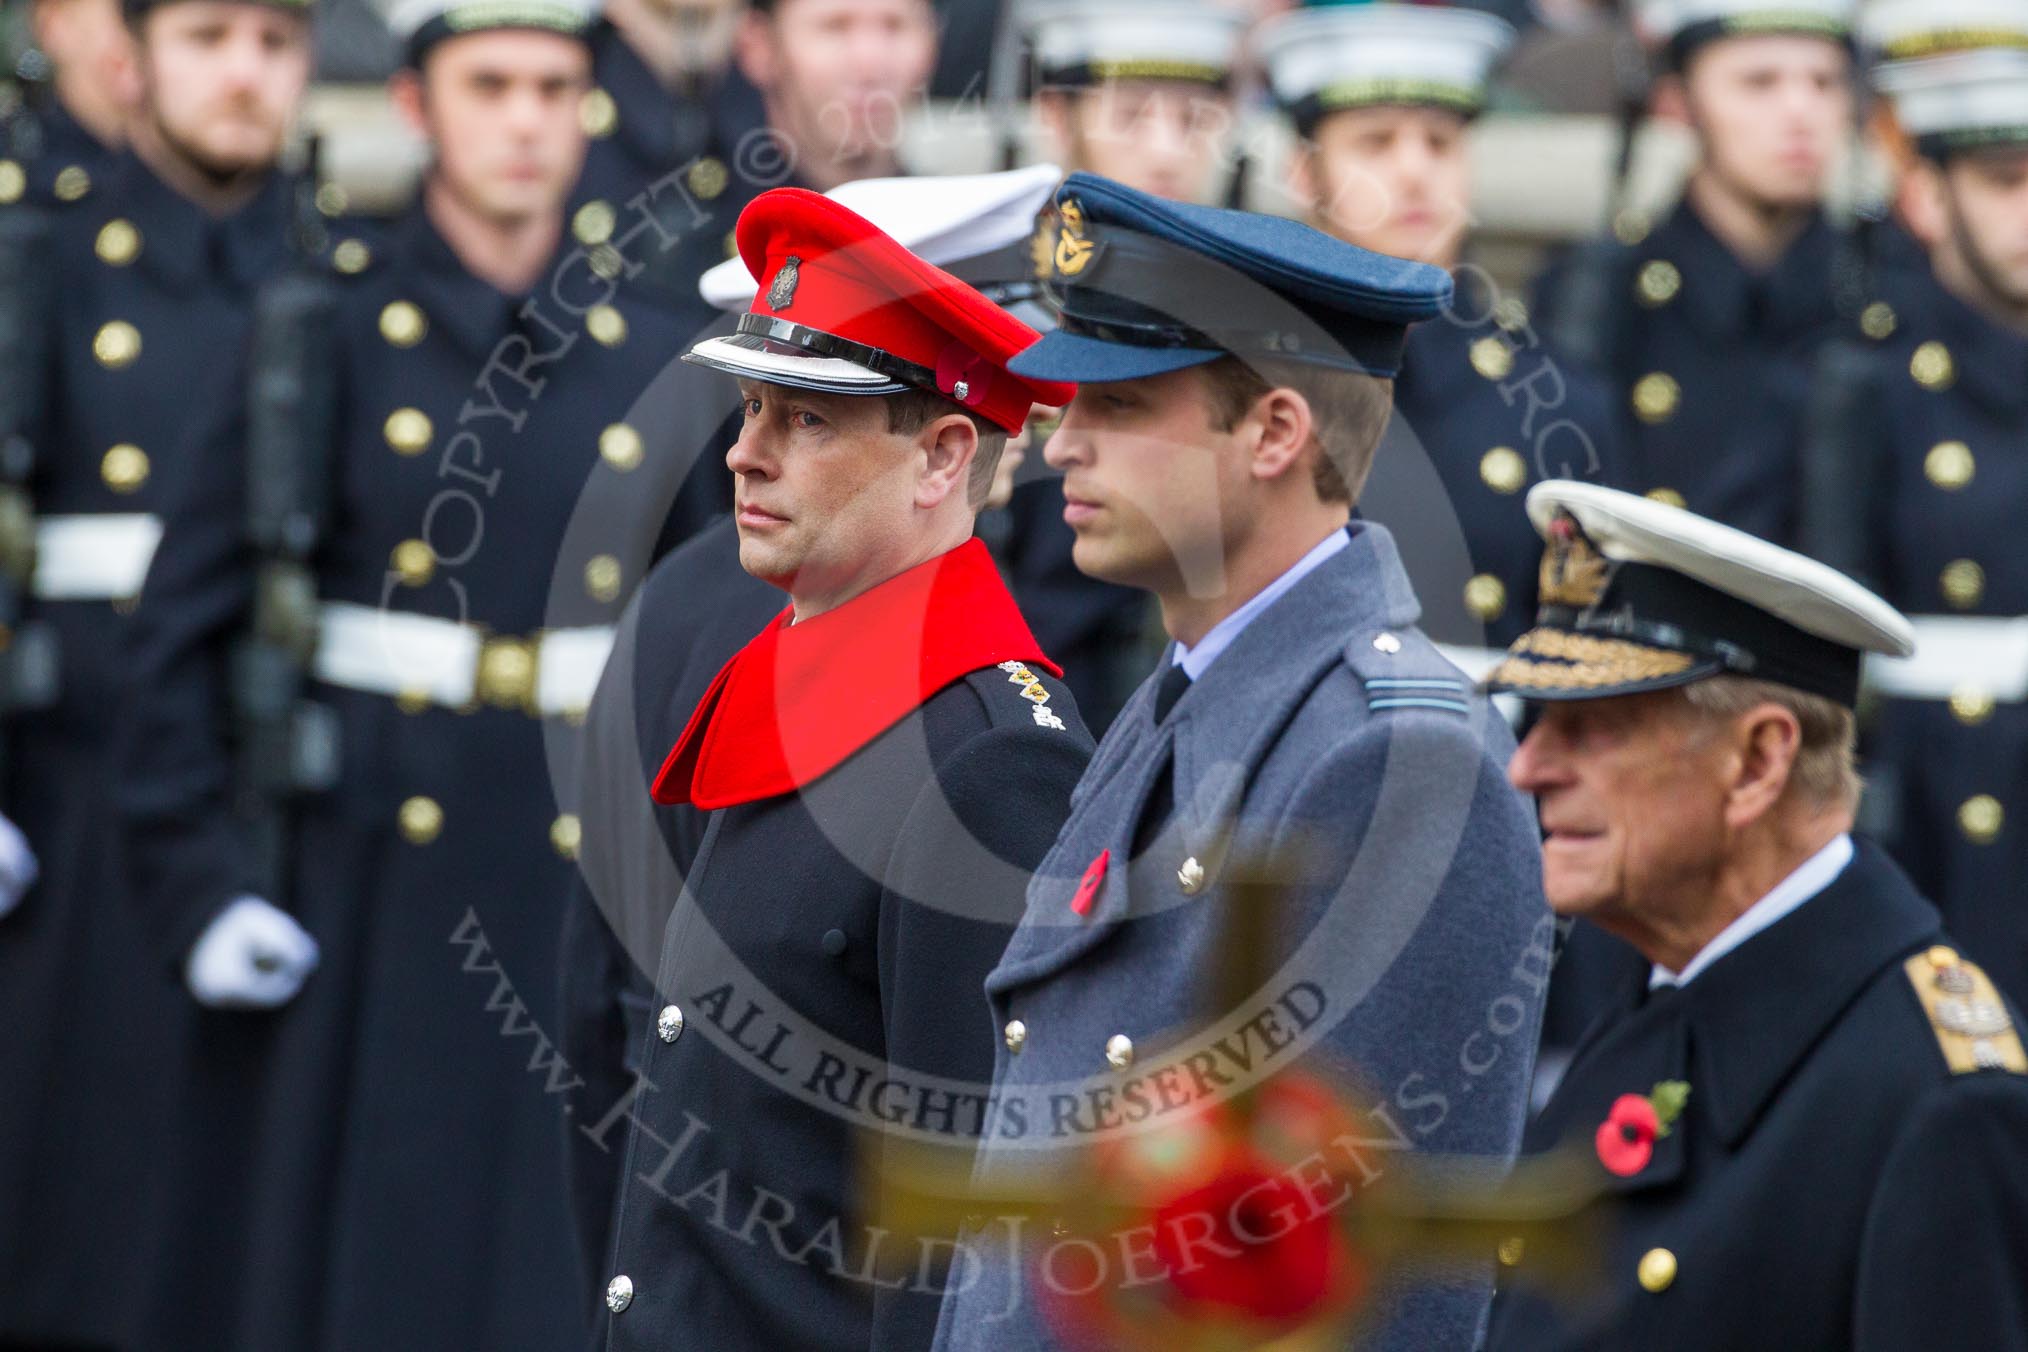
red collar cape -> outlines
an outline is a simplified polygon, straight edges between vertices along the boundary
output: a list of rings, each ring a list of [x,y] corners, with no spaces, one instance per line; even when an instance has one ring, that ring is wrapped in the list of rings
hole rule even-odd
[[[721,669],[663,764],[652,787],[654,801],[712,810],[786,794],[815,782],[929,700],[934,694],[970,674],[1008,661],[1024,662],[1060,676],[1060,669],[1044,657],[981,542],[974,540],[896,576],[837,608],[792,626],[786,610]]]

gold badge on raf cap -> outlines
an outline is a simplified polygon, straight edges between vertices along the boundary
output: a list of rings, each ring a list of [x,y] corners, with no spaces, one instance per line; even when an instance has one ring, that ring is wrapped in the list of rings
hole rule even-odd
[[[1905,657],[1914,650],[1913,627],[1895,608],[1850,578],[1817,561],[1676,507],[1597,485],[1557,479],[1536,485],[1526,499],[1530,519],[1546,540],[1537,624],[1515,641],[1485,682],[1489,689],[1538,700],[1590,699],[1674,687],[1725,673],[1774,682],[1852,706],[1857,698],[1864,653]]]

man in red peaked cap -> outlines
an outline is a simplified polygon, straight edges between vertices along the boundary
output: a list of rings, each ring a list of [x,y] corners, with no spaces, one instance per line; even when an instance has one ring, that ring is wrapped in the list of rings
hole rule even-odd
[[[717,674],[654,782],[656,801],[707,809],[709,824],[657,958],[655,1007],[634,1090],[595,1129],[627,1133],[602,1343],[606,1348],[926,1349],[946,1282],[967,1280],[972,1266],[951,1241],[890,1236],[857,1212],[852,1164],[864,1130],[969,1149],[993,1118],[987,1089],[996,1041],[982,986],[1020,914],[1029,874],[1051,844],[1092,746],[1073,704],[971,530],[1003,447],[1036,402],[1065,403],[1070,388],[1011,375],[1006,363],[1037,336],[973,289],[914,256],[852,211],[816,194],[785,188],[759,197],[740,218],[737,244],[760,289],[734,335],[701,342],[686,359],[737,375],[745,419],[731,453],[742,567],[788,593],[788,606]]]

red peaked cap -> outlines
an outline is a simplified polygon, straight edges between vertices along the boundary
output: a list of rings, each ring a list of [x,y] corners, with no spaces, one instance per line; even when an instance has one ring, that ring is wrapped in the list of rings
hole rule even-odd
[[[1007,370],[1007,363],[1041,337],[972,287],[913,254],[865,218],[821,194],[798,188],[777,188],[755,198],[740,215],[735,232],[740,256],[760,285],[749,314],[788,322],[883,352],[921,369],[921,377],[907,382],[940,393],[1011,433],[1021,431],[1033,404],[1064,405],[1075,395],[1074,384],[1021,378]],[[792,286],[780,279],[791,258],[796,259]],[[780,309],[769,303],[786,293]]]

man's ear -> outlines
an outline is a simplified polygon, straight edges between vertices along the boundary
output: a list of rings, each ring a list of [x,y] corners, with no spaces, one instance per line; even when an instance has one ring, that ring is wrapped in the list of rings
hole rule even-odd
[[[1075,163],[1075,157],[1070,153],[1076,148],[1073,126],[1074,110],[1072,104],[1074,96],[1060,89],[1046,89],[1037,92],[1032,103],[1033,111],[1047,144],[1052,147],[1051,155],[1060,163]]]
[[[1917,158],[1903,177],[1899,192],[1899,205],[1909,231],[1926,248],[1934,249],[1951,237],[1947,171],[1932,161]]]
[[[1664,74],[1655,80],[1650,93],[1650,114],[1657,121],[1671,122],[1686,127],[1694,125],[1686,83],[1681,74]]]
[[[1251,453],[1251,473],[1256,479],[1269,480],[1279,478],[1300,462],[1312,442],[1315,426],[1311,408],[1302,394],[1288,387],[1277,387],[1262,395],[1237,426],[1258,428],[1258,436]]]
[[[934,420],[916,435],[917,448],[922,460],[916,486],[915,505],[926,510],[940,507],[954,492],[962,498],[966,494],[970,471],[978,450],[979,438],[977,429],[969,418],[960,414],[949,414]]]
[[[1286,159],[1285,174],[1285,185],[1292,198],[1303,206],[1312,217],[1322,218],[1326,204],[1323,199],[1322,177],[1317,164],[1318,152],[1313,142],[1299,141],[1292,146]]]
[[[1737,830],[1763,818],[1785,794],[1801,745],[1801,728],[1793,713],[1772,703],[1755,706],[1734,720],[1732,727],[1732,777],[1726,791],[1725,817],[1728,825]]]
[[[413,67],[404,65],[389,76],[388,87],[390,101],[405,125],[418,137],[426,137],[428,133],[421,74]]]
[[[773,17],[749,8],[741,17],[733,41],[733,58],[743,76],[757,89],[765,93],[770,92],[777,82],[779,73],[774,38]]]

